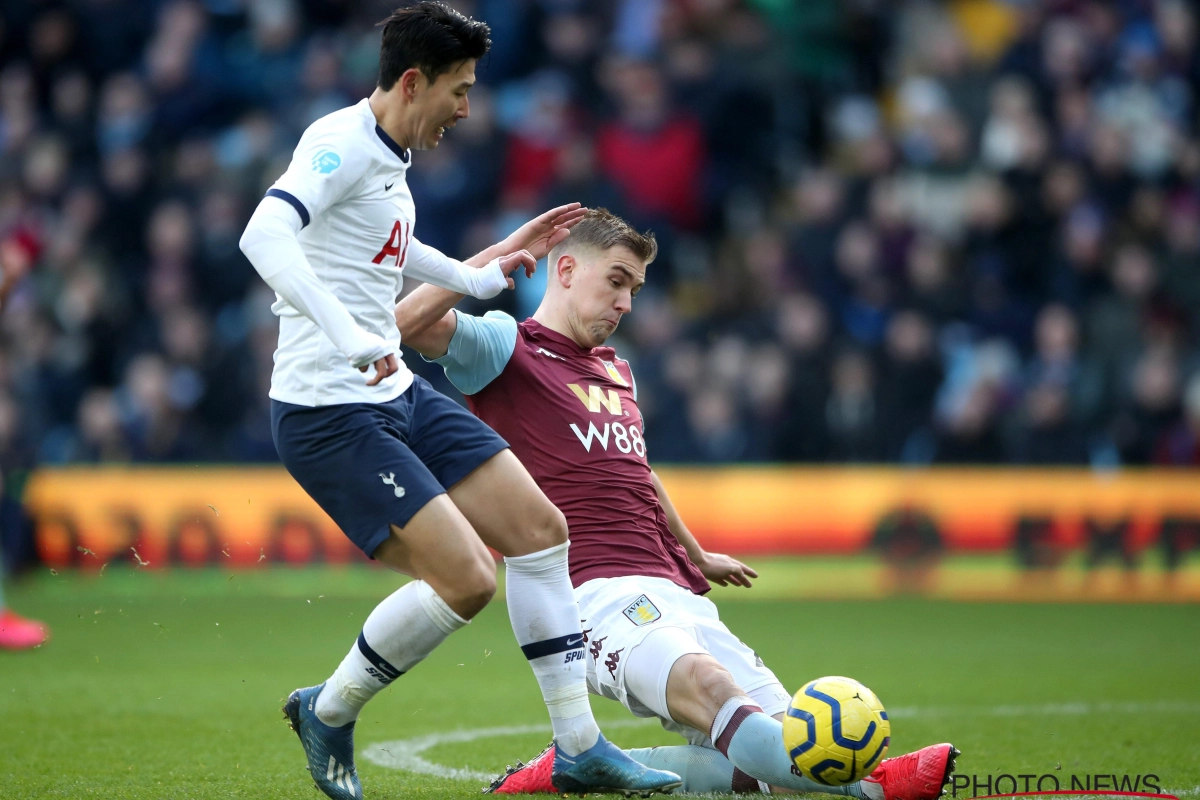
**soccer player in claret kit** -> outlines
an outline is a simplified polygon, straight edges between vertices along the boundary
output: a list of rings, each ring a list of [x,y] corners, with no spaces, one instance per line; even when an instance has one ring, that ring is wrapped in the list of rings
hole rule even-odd
[[[397,322],[407,344],[443,366],[449,379],[466,395],[470,409],[506,439],[542,489],[567,517],[571,538],[570,571],[588,642],[588,681],[591,692],[618,701],[638,717],[659,717],[664,727],[681,734],[690,744],[628,751],[640,763],[680,774],[686,792],[766,792],[772,789],[841,794],[867,800],[932,800],[942,794],[958,751],[946,743],[881,761],[866,780],[835,788],[806,779],[794,770],[783,743],[781,719],[791,697],[770,669],[719,620],[716,606],[704,597],[710,581],[748,587],[757,573],[732,557],[704,551],[689,532],[648,463],[635,381],[628,364],[604,343],[630,308],[657,250],[653,235],[643,235],[604,210],[591,210],[549,254],[547,292],[535,316],[519,324],[509,316],[493,310],[480,319],[451,310],[461,295],[431,286],[420,287],[396,306]],[[497,793],[562,792],[552,769],[557,747],[553,744],[530,763],[508,771],[488,789]]]
[[[333,798],[361,798],[362,791],[353,760],[353,729],[360,710],[369,699],[413,667],[485,606],[495,592],[495,566],[487,545],[506,556],[508,604],[512,627],[544,694],[560,755],[555,761],[555,777],[576,792],[670,790],[679,784],[679,776],[643,766],[603,738],[592,716],[587,693],[582,630],[568,574],[566,524],[503,441],[483,423],[410,372],[400,359],[394,308],[405,275],[484,299],[512,286],[511,272],[534,269],[536,260],[564,238],[583,213],[576,205],[551,210],[464,264],[448,257],[414,238],[415,208],[405,180],[413,151],[436,147],[445,129],[466,118],[475,65],[490,47],[488,27],[433,1],[398,10],[383,23],[379,86],[369,98],[313,122],[298,144],[289,167],[258,206],[241,239],[241,249],[278,297],[273,309],[281,321],[271,388],[273,437],[283,463],[297,481],[367,555],[416,578],[379,604],[341,664],[325,683],[293,692],[283,709],[306,752],[309,772],[321,790]]]

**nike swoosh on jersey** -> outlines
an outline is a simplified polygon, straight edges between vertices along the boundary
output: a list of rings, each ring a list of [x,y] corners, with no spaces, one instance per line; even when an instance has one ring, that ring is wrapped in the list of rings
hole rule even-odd
[[[385,186],[385,191],[390,191],[393,186],[394,186],[395,182],[390,183],[386,183]]]

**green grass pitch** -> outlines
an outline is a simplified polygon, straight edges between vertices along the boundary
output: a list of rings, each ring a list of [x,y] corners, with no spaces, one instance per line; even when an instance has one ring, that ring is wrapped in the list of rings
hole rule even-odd
[[[54,639],[38,651],[0,655],[0,798],[319,798],[306,773],[299,743],[281,720],[280,704],[291,689],[321,681],[340,660],[376,600],[399,583],[383,571],[360,568],[187,573],[113,569],[102,575],[49,574],[10,590],[12,605],[53,625]],[[892,755],[934,742],[952,741],[963,750],[958,769],[967,774],[1156,774],[1164,791],[1195,799],[1200,793],[1200,616],[1195,605],[998,604],[939,601],[751,601],[752,589],[739,603],[717,598],[728,626],[757,650],[790,689],[823,674],[848,674],[872,687],[893,714]],[[494,603],[473,623],[367,707],[357,732],[359,766],[367,798],[477,797],[481,784],[382,767],[363,759],[367,747],[450,731],[531,725],[536,732],[434,744],[421,757],[442,766],[487,773],[536,754],[549,738],[549,728],[534,680],[512,638],[502,601]],[[615,703],[595,698],[592,705],[613,739],[628,747],[678,742],[651,722],[637,724]]]

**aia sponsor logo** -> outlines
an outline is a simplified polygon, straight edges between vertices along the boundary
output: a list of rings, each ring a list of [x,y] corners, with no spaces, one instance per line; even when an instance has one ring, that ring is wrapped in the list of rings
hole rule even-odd
[[[383,262],[385,258],[393,257],[397,268],[402,268],[409,244],[411,240],[411,224],[396,221],[390,233],[387,241],[377,255],[372,259],[372,263],[379,264]]]

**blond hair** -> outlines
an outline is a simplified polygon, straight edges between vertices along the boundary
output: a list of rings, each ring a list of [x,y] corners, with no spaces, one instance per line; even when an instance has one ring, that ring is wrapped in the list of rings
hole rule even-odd
[[[637,258],[648,265],[656,258],[658,246],[653,232],[639,233],[624,220],[603,208],[588,209],[582,220],[573,227],[569,237],[553,249],[549,255],[549,263],[554,263],[559,256],[566,252],[572,252],[579,248],[592,248],[603,252],[615,247],[625,247]]]

